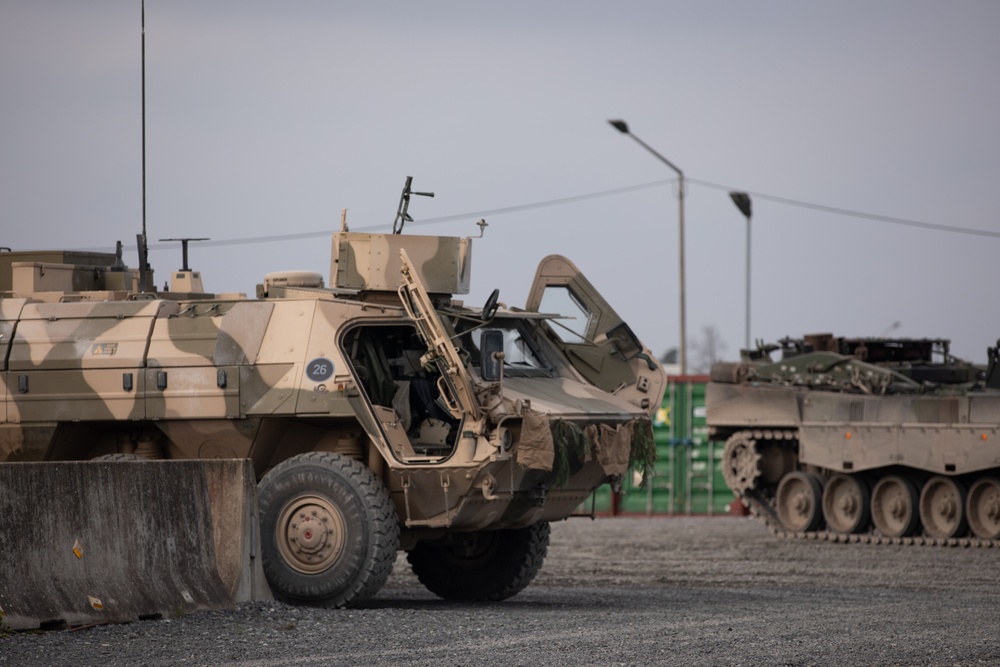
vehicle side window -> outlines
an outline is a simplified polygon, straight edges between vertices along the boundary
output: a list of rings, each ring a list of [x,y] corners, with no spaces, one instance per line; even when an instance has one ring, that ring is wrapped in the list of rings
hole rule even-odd
[[[565,343],[578,344],[586,342],[587,336],[593,317],[592,313],[580,302],[566,285],[547,286],[542,295],[538,312],[549,313],[557,313],[565,317],[548,321],[554,333]]]
[[[489,324],[489,329],[501,333],[504,340],[504,357],[503,362],[504,374],[508,377],[553,377],[553,370],[550,362],[538,348],[538,344],[533,335],[539,323],[498,317]],[[471,366],[479,371],[481,367],[482,328],[474,328],[463,332],[458,340],[469,353]],[[463,331],[463,325],[459,324],[458,329]]]
[[[502,333],[504,340],[504,366],[519,366],[538,369],[547,369],[548,365],[540,358],[531,344],[525,337],[524,333],[516,326],[505,327],[504,323],[498,323],[502,326],[492,328]],[[470,332],[470,337],[475,350],[473,357],[474,365],[478,367],[480,362],[481,337],[483,329],[477,329]]]

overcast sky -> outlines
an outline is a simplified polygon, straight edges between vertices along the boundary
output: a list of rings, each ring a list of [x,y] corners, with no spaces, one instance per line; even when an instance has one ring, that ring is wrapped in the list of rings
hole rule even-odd
[[[329,274],[329,237],[346,207],[352,229],[389,230],[406,176],[436,198],[413,198],[406,233],[475,236],[480,216],[490,224],[474,245],[472,292],[466,300],[478,304],[497,286],[508,305],[522,305],[539,259],[555,252],[573,259],[656,354],[678,344],[678,199],[672,171],[606,121],[623,117],[634,133],[686,172],[687,338],[697,342],[704,326],[716,327],[733,359],[744,341],[746,220],[728,198],[729,188],[755,193],[752,223],[752,337],[769,340],[823,331],[850,336],[892,335],[952,338],[954,353],[981,363],[1000,336],[1000,307],[994,299],[1000,263],[997,185],[1000,181],[1000,2],[841,1],[827,2],[307,2],[146,0],[147,218],[150,239],[187,236],[223,241],[313,233],[302,239],[192,246],[190,254],[210,290],[248,292],[271,270],[307,269]],[[117,239],[132,245],[141,226],[140,0],[45,1],[5,0],[0,8],[0,245],[16,249],[113,248]],[[950,232],[791,205],[775,198],[984,233]],[[180,249],[168,248],[150,254],[160,284],[180,263]]]

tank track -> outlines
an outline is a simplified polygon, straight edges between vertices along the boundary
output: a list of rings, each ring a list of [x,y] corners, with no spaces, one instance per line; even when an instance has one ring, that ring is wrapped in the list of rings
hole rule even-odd
[[[782,525],[775,509],[767,499],[757,489],[749,489],[741,494],[737,492],[756,519],[763,521],[770,532],[778,538],[792,540],[796,539],[840,543],[878,544],[889,545],[982,548],[1000,548],[1000,540],[982,539],[974,536],[957,538],[938,538],[922,535],[906,537],[888,537],[878,534],[872,526],[867,533],[843,534],[828,530],[823,530],[799,532],[789,531]],[[753,437],[758,440],[784,440],[790,442],[797,442],[795,430],[753,430]]]

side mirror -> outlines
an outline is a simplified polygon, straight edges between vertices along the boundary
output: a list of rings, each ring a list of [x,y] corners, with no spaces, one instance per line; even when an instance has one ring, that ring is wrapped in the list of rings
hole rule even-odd
[[[483,380],[490,382],[496,382],[502,379],[504,353],[504,333],[498,329],[487,329],[482,332],[481,339],[480,362],[480,372]]]

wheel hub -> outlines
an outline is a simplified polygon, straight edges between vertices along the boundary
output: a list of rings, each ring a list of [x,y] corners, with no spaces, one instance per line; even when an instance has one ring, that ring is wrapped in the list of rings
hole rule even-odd
[[[986,503],[985,515],[992,521],[996,522],[996,521],[1000,520],[1000,499],[994,494]]]
[[[899,496],[894,496],[889,503],[889,513],[891,517],[897,520],[903,520],[909,510],[907,506]]]
[[[940,498],[938,505],[938,513],[945,521],[952,521],[956,518],[957,512],[957,507],[954,498],[950,497]]]
[[[804,516],[809,513],[811,506],[810,499],[805,492],[800,492],[794,495],[793,506],[795,510],[799,515]]]
[[[839,500],[839,508],[842,513],[847,516],[855,516],[858,510],[858,501],[856,497],[849,493],[844,493]]]
[[[346,531],[344,520],[340,512],[329,500],[316,496],[306,496],[292,500],[282,512],[276,526],[276,540],[281,556],[290,567],[304,574],[314,574],[326,570],[338,559],[343,550]]]

